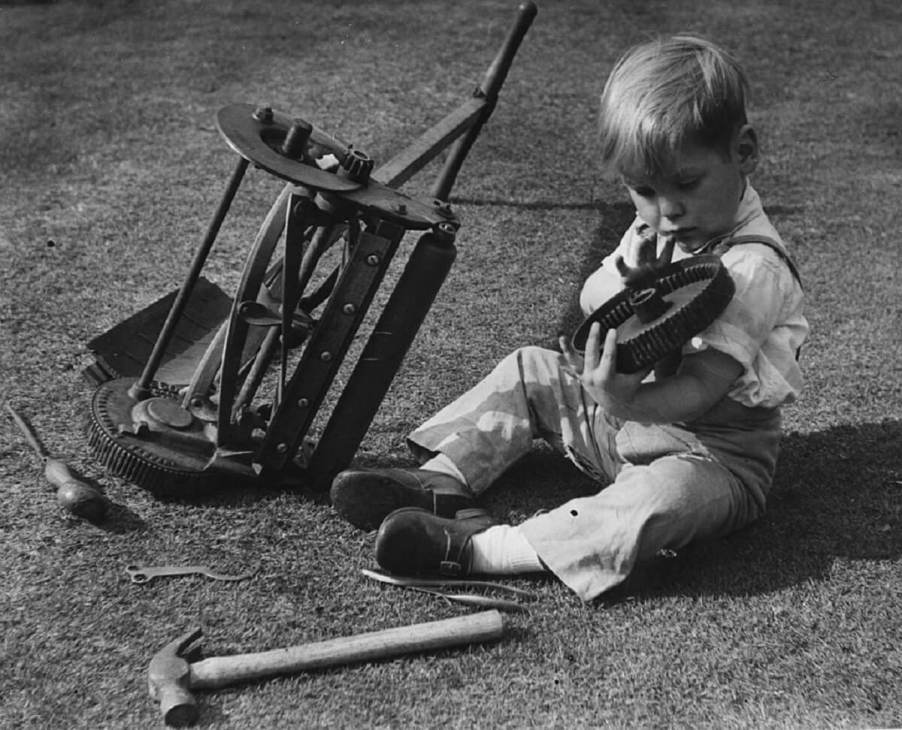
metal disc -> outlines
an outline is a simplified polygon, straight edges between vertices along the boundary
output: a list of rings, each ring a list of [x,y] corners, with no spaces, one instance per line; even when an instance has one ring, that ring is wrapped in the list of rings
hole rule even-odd
[[[271,120],[257,118],[255,105],[239,103],[224,107],[217,113],[217,124],[222,135],[237,153],[257,166],[286,181],[324,191],[338,192],[355,190],[361,187],[360,183],[321,169],[311,164],[287,157],[280,152],[280,148],[294,119],[273,111]],[[329,135],[315,128],[310,140],[318,145],[339,153],[342,144]]]
[[[89,448],[94,457],[112,474],[135,484],[160,497],[171,498],[189,498],[211,493],[236,484],[247,486],[257,482],[257,476],[250,467],[242,468],[237,464],[227,469],[210,467],[216,450],[211,442],[201,449],[202,439],[186,440],[183,429],[176,429],[170,434],[163,429],[141,436],[128,432],[136,402],[128,393],[134,378],[113,379],[100,385],[93,395],[87,427]],[[166,409],[155,396],[153,404],[159,412]]]

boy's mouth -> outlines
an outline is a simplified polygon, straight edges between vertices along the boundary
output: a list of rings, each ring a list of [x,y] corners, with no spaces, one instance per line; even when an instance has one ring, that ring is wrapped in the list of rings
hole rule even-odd
[[[703,234],[696,228],[684,228],[662,234],[666,237],[673,238],[680,249],[687,253],[694,253],[704,248],[709,240],[707,236]]]
[[[660,231],[659,234],[665,238],[673,239],[679,246],[685,250],[690,250],[696,244],[697,232],[696,228],[683,228],[666,231]]]
[[[683,241],[691,237],[695,231],[695,228],[681,228],[679,229],[660,231],[659,233],[666,238],[672,238],[679,242],[679,241]]]

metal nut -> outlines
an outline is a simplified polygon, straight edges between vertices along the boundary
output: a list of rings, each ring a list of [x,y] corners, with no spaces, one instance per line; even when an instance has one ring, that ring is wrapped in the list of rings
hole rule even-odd
[[[274,115],[272,107],[258,107],[253,114],[253,118],[258,121],[264,123],[272,123]]]

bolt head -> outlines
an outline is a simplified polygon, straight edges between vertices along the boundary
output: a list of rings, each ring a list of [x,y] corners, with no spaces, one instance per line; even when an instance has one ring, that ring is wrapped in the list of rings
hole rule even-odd
[[[261,106],[256,109],[253,114],[253,117],[256,121],[268,124],[272,122],[274,117],[273,109],[270,107]]]

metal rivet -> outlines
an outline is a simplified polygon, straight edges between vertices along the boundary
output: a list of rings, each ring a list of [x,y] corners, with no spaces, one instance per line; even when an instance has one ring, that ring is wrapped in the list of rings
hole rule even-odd
[[[347,303],[342,306],[343,313],[350,315],[356,313],[356,306],[352,303]]]
[[[276,445],[276,451],[281,454],[287,452],[288,448],[287,444],[283,442]]]
[[[300,398],[297,403],[298,407],[303,408],[307,408],[309,405],[309,400],[306,398]]]
[[[366,257],[366,263],[372,266],[378,265],[380,260],[378,255],[372,254]]]
[[[328,351],[323,351],[320,355],[320,359],[327,362],[331,360],[332,358],[332,353]]]

